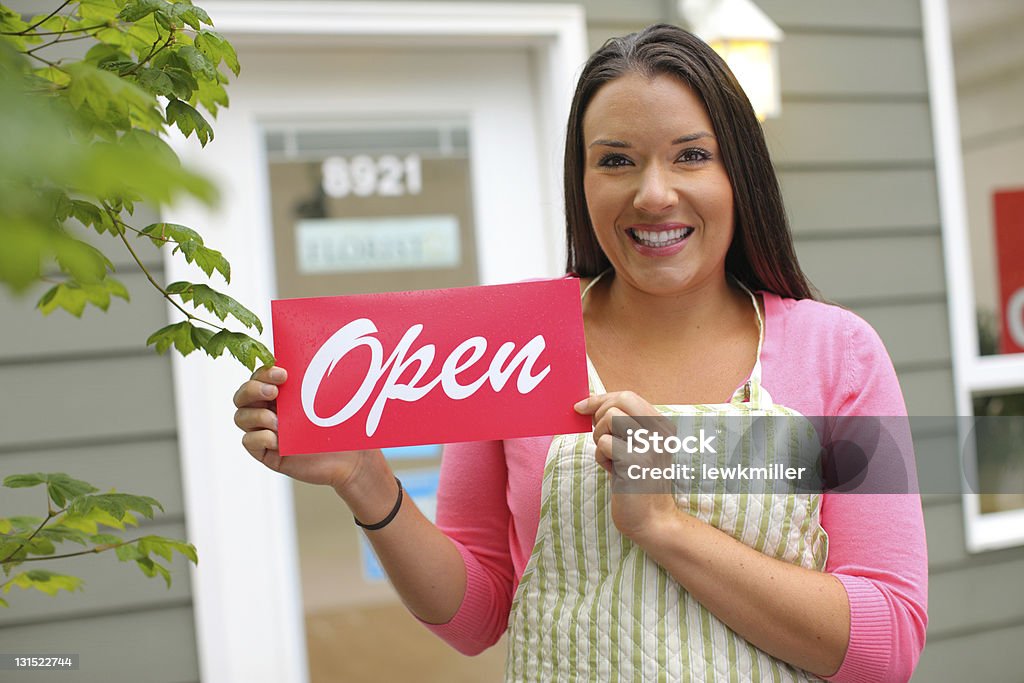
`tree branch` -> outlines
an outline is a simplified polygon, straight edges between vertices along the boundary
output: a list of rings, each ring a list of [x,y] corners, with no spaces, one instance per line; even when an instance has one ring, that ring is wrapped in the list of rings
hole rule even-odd
[[[132,75],[146,64],[161,51],[169,46],[173,41],[175,31],[171,30],[168,35],[167,39],[162,46],[157,47],[162,39],[158,32],[158,37],[151,47],[150,53],[144,58],[140,60],[136,66],[122,74],[123,76]]]
[[[174,299],[153,277],[127,239],[123,229],[117,232],[135,262],[140,268],[150,282],[170,304],[180,311],[186,317],[189,322],[195,321],[215,329],[223,331],[229,329],[208,321],[195,315],[187,310]],[[140,232],[123,222],[118,214],[104,200],[103,206],[113,221],[124,229],[131,229],[136,232]]]
[[[94,38],[96,34],[86,33],[85,34],[65,39],[58,38],[48,43],[42,44],[24,52],[27,55],[33,55],[37,50],[41,50],[55,45],[90,38]]]
[[[87,32],[98,29],[106,28],[108,24],[100,24],[92,26],[73,28],[66,28],[59,31],[38,32],[32,34],[35,36],[62,36],[71,33]],[[8,33],[0,33],[0,35],[21,35],[25,32],[15,33]]]
[[[11,558],[26,546],[53,518],[63,513],[67,508],[56,511],[50,510],[49,499],[47,499],[48,511],[48,515],[43,521],[32,533],[32,534],[22,541],[22,543],[4,558],[0,561],[0,565],[11,563]]]
[[[44,18],[36,23],[17,33],[4,33],[4,35],[24,35],[30,32],[56,15],[63,9],[73,1],[71,0],[65,0],[65,1]]]
[[[57,555],[42,556],[27,558],[18,562],[44,561],[51,560],[62,559],[90,554],[98,554],[106,551],[135,543],[141,540],[141,538],[137,538],[130,540],[117,543],[100,545],[90,549]],[[7,561],[0,562],[0,563],[1,565]]]

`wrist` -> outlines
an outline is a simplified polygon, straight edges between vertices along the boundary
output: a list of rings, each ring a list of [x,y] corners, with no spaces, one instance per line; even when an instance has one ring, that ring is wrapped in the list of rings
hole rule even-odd
[[[342,481],[332,485],[338,496],[342,498],[354,516],[367,523],[373,523],[387,516],[394,505],[399,490],[394,474],[379,450],[374,453],[367,453],[360,457],[358,466]]]
[[[700,521],[674,506],[672,510],[652,517],[645,526],[631,535],[631,540],[643,549],[646,554],[660,564],[665,554],[678,556],[679,549],[687,547],[686,536],[692,532],[692,525]]]
[[[398,487],[397,498],[390,512],[382,520],[375,522],[368,522],[362,521],[357,517],[353,516],[356,525],[367,531],[375,531],[384,528],[392,522],[398,514],[404,500],[404,491],[400,480],[396,475],[395,480]]]

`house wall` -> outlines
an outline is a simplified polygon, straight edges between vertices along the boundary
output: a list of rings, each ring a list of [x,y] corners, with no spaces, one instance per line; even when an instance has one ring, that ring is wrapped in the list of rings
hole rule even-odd
[[[166,510],[152,521],[143,519],[135,536],[153,534],[185,539],[185,516],[177,448],[170,361],[145,348],[146,336],[168,322],[164,304],[121,245],[107,235],[90,240],[107,251],[132,296],[131,304],[115,299],[108,314],[90,308],[79,321],[62,310],[44,318],[33,306],[45,287],[35,289],[22,299],[0,294],[0,388],[0,477],[26,472],[65,472],[102,488],[153,496]],[[51,597],[18,589],[4,596],[12,606],[0,610],[0,640],[6,653],[80,654],[79,672],[33,672],[39,681],[146,681],[176,683],[199,680],[188,570],[184,561],[174,561],[172,586],[168,589],[160,579],[147,579],[134,564],[119,563],[112,553],[47,563],[38,567],[79,576],[85,580],[84,591]],[[0,488],[0,518],[15,515],[46,516],[46,498],[42,488],[14,490]],[[155,249],[138,240],[147,267],[159,280],[163,263]],[[141,211],[131,224],[143,228],[156,218]],[[73,552],[80,547],[70,544],[57,552]]]
[[[1024,127],[1020,113],[1024,108],[1024,45],[1020,40],[1024,26],[1024,7],[1015,3],[950,1],[951,16],[969,237],[976,300],[979,309],[996,309],[996,272],[993,235],[992,194],[995,190],[1024,188]],[[931,621],[928,644],[917,680],[1020,680],[1021,672],[1017,650],[1024,639],[1024,597],[1020,590],[1020,577],[1024,575],[1024,547],[973,554],[966,553],[961,500],[957,495],[938,499],[926,508],[931,560]]]
[[[801,262],[825,296],[857,312],[878,330],[892,356],[911,415],[955,415],[945,278],[920,5],[917,0],[801,3],[788,0],[759,0],[759,5],[780,25],[786,36],[781,49],[783,115],[765,126],[783,187]],[[1024,639],[1024,596],[1015,588],[1024,572],[1024,548],[970,555],[966,550],[962,501],[957,485],[959,471],[956,435],[938,433],[915,441],[929,546],[930,585],[928,641],[914,681],[1015,680],[1021,673],[1013,644]],[[964,109],[965,165],[968,177],[974,172],[975,154],[968,148],[968,136],[978,135],[974,101]],[[1020,108],[992,106],[991,99],[1006,98],[1005,83],[991,87],[988,111],[1019,112]],[[1011,152],[1002,142],[984,153],[1006,156]],[[1023,135],[1015,118],[1017,145]]]

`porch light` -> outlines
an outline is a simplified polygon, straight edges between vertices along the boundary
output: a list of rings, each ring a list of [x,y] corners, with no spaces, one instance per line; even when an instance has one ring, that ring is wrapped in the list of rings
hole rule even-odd
[[[778,45],[783,38],[783,31],[751,0],[677,0],[680,15],[689,26],[690,30],[704,40],[723,57],[737,78],[751,102],[759,121],[779,116],[781,111],[781,95],[778,58]]]

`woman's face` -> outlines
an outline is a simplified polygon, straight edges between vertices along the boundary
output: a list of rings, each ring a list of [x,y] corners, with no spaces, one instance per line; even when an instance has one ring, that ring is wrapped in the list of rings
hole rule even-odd
[[[650,294],[681,294],[724,282],[726,255],[733,237],[733,194],[710,119],[702,101],[689,87],[671,76],[660,75],[650,78],[632,72],[603,85],[594,96],[583,117],[584,187],[589,214],[598,242],[622,281]]]

